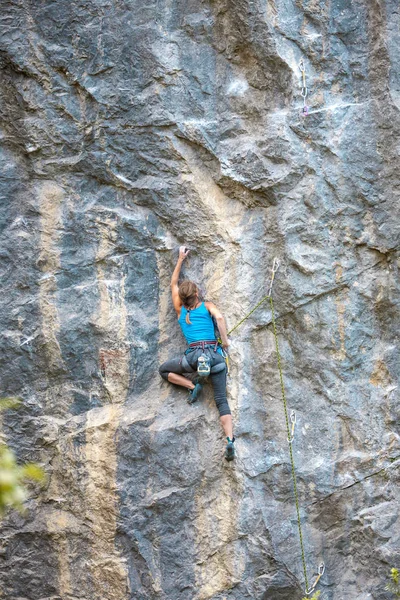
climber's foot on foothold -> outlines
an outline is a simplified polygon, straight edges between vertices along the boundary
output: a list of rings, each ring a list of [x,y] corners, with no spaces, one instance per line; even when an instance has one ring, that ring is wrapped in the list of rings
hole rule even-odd
[[[232,441],[228,436],[227,438],[228,442],[226,446],[225,453],[225,460],[230,461],[234,460],[235,456],[235,449],[234,444],[235,438],[233,437]]]
[[[194,388],[189,392],[188,403],[191,404],[197,401],[203,387],[203,385],[199,383],[196,383]]]

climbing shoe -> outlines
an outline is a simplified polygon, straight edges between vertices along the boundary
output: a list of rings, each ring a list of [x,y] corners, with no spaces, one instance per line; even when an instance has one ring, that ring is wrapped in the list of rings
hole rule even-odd
[[[188,403],[191,404],[197,401],[198,398],[203,388],[202,384],[198,382],[196,382],[193,390],[190,390],[188,399]]]
[[[228,436],[227,438],[228,442],[226,446],[225,453],[225,460],[230,461],[234,460],[235,456],[235,449],[234,444],[235,438],[233,437],[232,441]]]

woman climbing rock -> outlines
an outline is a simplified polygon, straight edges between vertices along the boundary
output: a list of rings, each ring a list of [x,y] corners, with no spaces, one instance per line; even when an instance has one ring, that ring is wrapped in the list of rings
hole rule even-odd
[[[227,445],[225,451],[225,458],[229,461],[233,460],[235,456],[233,430],[231,413],[226,396],[226,365],[224,357],[215,335],[213,317],[215,318],[221,337],[223,350],[227,350],[229,345],[224,318],[216,306],[211,302],[204,302],[200,300],[198,287],[193,281],[184,281],[178,286],[178,281],[182,265],[189,252],[184,246],[179,249],[179,257],[171,279],[171,285],[172,301],[178,317],[178,321],[188,345],[184,356],[171,359],[163,363],[160,368],[160,374],[165,380],[188,389],[189,393],[188,401],[190,405],[197,400],[203,388],[203,378],[198,376],[194,383],[183,375],[198,371],[198,360],[205,373],[209,369],[214,392],[215,401],[219,411],[221,424],[227,438]]]

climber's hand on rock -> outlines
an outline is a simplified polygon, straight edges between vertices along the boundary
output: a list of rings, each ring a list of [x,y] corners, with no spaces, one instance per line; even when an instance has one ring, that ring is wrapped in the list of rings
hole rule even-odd
[[[179,259],[183,261],[187,256],[189,252],[189,249],[184,246],[181,246],[179,249]]]

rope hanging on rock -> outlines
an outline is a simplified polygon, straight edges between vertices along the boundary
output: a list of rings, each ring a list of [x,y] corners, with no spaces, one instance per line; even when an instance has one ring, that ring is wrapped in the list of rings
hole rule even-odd
[[[281,389],[286,425],[287,437],[289,444],[289,451],[296,508],[298,528],[305,584],[305,591],[306,595],[310,595],[315,589],[325,570],[325,566],[323,562],[318,566],[318,573],[311,587],[309,588],[302,531],[296,475],[292,445],[294,438],[294,433],[296,421],[296,415],[292,409],[289,422],[289,417],[286,397],[284,385],[283,376],[276,324],[274,306],[272,296],[269,297],[270,302],[273,328],[277,358]]]
[[[305,592],[308,596],[313,593],[325,570],[325,564],[322,562],[319,566],[316,576],[311,586],[309,587],[301,522],[299,501],[297,487],[297,483],[292,446],[294,439],[296,420],[296,413],[292,410],[289,415],[285,391],[281,361],[276,324],[274,305],[272,295],[272,288],[276,272],[280,265],[278,259],[274,258],[272,269],[271,280],[268,294],[261,299],[254,308],[241,319],[228,333],[228,336],[239,327],[242,323],[246,321],[265,300],[269,299],[271,310],[271,317],[273,328],[281,389],[286,426],[287,438],[289,445],[289,451],[296,509],[298,529],[300,542],[302,563],[305,583]]]
[[[299,536],[300,540],[301,552],[306,589],[307,594],[309,587],[308,584],[307,569],[306,565],[304,548],[301,524],[300,512],[297,488],[297,484],[292,446],[292,439],[288,413],[287,402],[285,392],[281,362],[275,318],[274,306],[272,296],[270,298],[270,302],[272,317],[273,330],[275,342],[278,366],[284,410],[286,424],[287,436],[289,443],[289,450],[291,466],[291,470],[294,490]]]
[[[259,306],[269,299],[272,293],[272,288],[276,271],[277,271],[280,265],[278,258],[274,258],[272,269],[270,285],[268,294],[263,297],[254,307],[254,308],[247,313],[233,328],[229,330],[227,335],[230,335],[241,325],[256,311]]]

